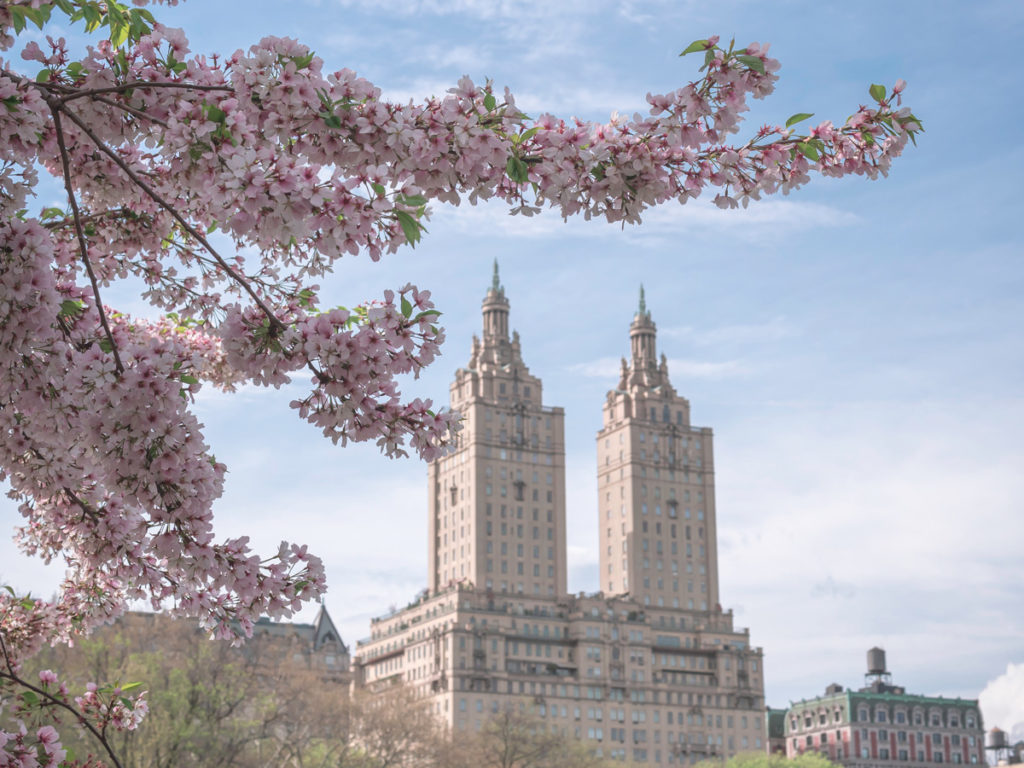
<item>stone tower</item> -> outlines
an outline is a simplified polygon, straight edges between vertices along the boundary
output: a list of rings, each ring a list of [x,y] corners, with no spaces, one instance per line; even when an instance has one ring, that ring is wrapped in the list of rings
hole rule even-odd
[[[703,611],[714,610],[719,601],[718,587],[712,430],[691,426],[689,401],[677,394],[669,379],[666,357],[656,355],[656,330],[641,287],[639,305],[630,327],[631,359],[623,358],[619,386],[608,393],[603,409],[603,427],[597,435],[600,562],[600,588],[607,594],[628,594],[643,605]]]
[[[465,418],[454,452],[429,464],[429,526],[428,585],[433,593],[459,581],[497,593],[552,597],[566,593],[564,409],[543,406],[541,379],[531,375],[523,361],[518,333],[509,334],[509,305],[495,262],[492,283],[482,302],[483,339],[474,336],[469,364],[458,370],[450,387],[450,406]]]

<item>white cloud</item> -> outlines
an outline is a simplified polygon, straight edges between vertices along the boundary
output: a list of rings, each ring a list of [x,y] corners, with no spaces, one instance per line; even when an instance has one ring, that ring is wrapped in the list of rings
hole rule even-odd
[[[719,379],[747,375],[752,371],[746,366],[737,360],[721,361],[709,361],[669,358],[668,365],[670,376],[682,378]],[[569,373],[588,377],[608,379],[612,383],[618,379],[621,369],[621,359],[610,357],[603,357],[591,361],[569,365],[566,369]]]
[[[742,425],[716,425],[717,510],[723,602],[752,627],[752,641],[772,651],[766,663],[769,697],[797,698],[819,692],[827,682],[857,680],[863,652],[874,644],[888,649],[896,682],[917,693],[978,696],[975,680],[992,658],[1005,658],[1024,635],[1022,617],[1008,608],[1019,601],[1024,569],[1018,555],[993,550],[993,541],[1024,541],[1024,521],[1015,512],[1015,501],[1024,497],[1024,481],[1019,472],[1024,453],[1014,442],[1013,429],[997,426],[1024,422],[1024,405],[993,402],[986,417],[963,419],[946,404],[871,403],[795,404],[792,408],[760,403]],[[831,656],[818,653],[822,647],[836,650]]]
[[[641,227],[626,226],[636,243],[652,247],[677,247],[681,236],[702,236],[715,238],[725,235],[746,242],[764,243],[777,240],[800,231],[848,226],[860,220],[855,214],[818,203],[787,200],[772,200],[753,203],[747,210],[723,211],[708,201],[698,200],[682,205],[665,205],[645,212]],[[579,216],[563,221],[557,211],[549,209],[530,217],[509,214],[510,205],[499,200],[492,200],[474,206],[465,204],[457,209],[450,206],[439,207],[433,217],[446,228],[464,235],[526,239],[587,238],[608,238],[609,227],[622,230],[622,223],[585,222]]]
[[[700,329],[689,326],[659,328],[659,334],[668,337],[681,339],[697,345],[719,347],[724,345],[745,344],[759,344],[778,341],[796,335],[798,330],[783,317],[777,317],[761,323],[737,324]]]
[[[1019,738],[1024,738],[1024,662],[1008,664],[1005,672],[989,682],[979,695],[984,720],[987,728],[998,727]]]

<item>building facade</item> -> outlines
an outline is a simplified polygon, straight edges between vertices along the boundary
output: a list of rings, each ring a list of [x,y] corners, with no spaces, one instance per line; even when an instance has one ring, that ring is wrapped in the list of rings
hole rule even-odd
[[[430,465],[428,589],[406,607],[372,621],[370,637],[360,642],[353,663],[354,685],[383,695],[397,684],[415,689],[453,733],[476,730],[505,708],[528,710],[552,729],[587,741],[602,756],[658,765],[691,764],[707,757],[764,749],[763,654],[718,603],[711,431],[690,427],[689,405],[670,385],[665,359],[656,359],[655,326],[642,300],[631,327],[631,361],[623,361],[623,379],[607,397],[603,428],[598,435],[602,591],[570,596],[566,590],[564,411],[543,405],[541,381],[523,363],[518,335],[509,331],[509,305],[495,268],[494,280],[483,301],[483,339],[474,338],[469,364],[455,373],[450,403],[466,417],[455,451]]]
[[[597,439],[599,508],[600,512],[602,589],[608,594],[629,594],[645,605],[706,611],[719,603],[718,590],[712,430],[691,426],[689,401],[677,394],[669,380],[666,357],[657,358],[655,325],[646,306],[642,287],[639,306],[630,327],[631,360],[623,359],[619,387],[609,392],[603,408],[603,427]]]
[[[786,754],[791,757],[812,750],[851,768],[933,768],[946,765],[985,764],[982,717],[977,700],[907,694],[904,688],[892,685],[885,667],[884,652],[876,648],[869,651],[868,685],[856,691],[845,690],[838,684],[829,685],[824,695],[791,704],[785,719]]]
[[[455,451],[429,464],[428,583],[434,592],[459,582],[507,593],[552,597],[567,593],[565,503],[564,410],[543,406],[541,380],[531,375],[522,358],[518,333],[509,333],[509,306],[495,266],[495,275],[483,302],[483,341],[474,336],[469,365],[458,370],[450,387],[450,406],[464,417]]]

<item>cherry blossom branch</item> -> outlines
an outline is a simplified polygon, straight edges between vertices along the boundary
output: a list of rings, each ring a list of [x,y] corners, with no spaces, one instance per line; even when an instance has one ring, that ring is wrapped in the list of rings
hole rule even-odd
[[[126,208],[122,207],[117,209],[104,211],[92,214],[84,215],[80,215],[79,219],[83,224],[108,218],[125,217],[134,217],[138,216]],[[74,217],[67,217],[54,221],[47,221],[41,222],[42,226],[52,231],[60,229],[74,223]]]
[[[150,88],[174,88],[199,91],[210,91],[233,92],[233,86],[204,85],[181,82],[162,82],[137,81],[116,86],[82,90],[60,97],[63,104],[75,99],[111,93],[119,93],[135,89]]]
[[[166,129],[169,128],[168,123],[143,111],[125,104],[97,95],[94,100],[129,113],[140,119],[143,119],[156,124]]]
[[[66,109],[61,110],[84,132],[100,150],[115,162],[128,177],[134,183],[167,212],[214,257],[220,267],[247,292],[256,304],[268,318],[275,332],[280,332],[285,326],[272,310],[252,288],[244,278],[236,272],[210,244],[204,235],[194,227],[171,205],[144,181],[114,152],[78,116]]]
[[[30,683],[22,678],[16,673],[1,631],[0,633],[0,653],[2,653],[7,671],[0,670],[0,678],[8,679],[17,685],[31,691],[37,695],[43,697],[53,705],[63,708],[72,714],[80,724],[85,728],[101,743],[111,760],[117,768],[124,768],[106,738],[88,719],[75,708],[46,690]]]
[[[65,186],[72,211],[75,225],[76,236],[78,240],[82,259],[87,271],[92,286],[96,307],[104,332],[110,344],[116,367],[119,373],[123,373],[124,369],[117,346],[108,322],[100,293],[98,282],[88,256],[88,248],[80,218],[80,214],[73,186],[69,159],[58,106],[51,103],[50,107],[61,157]]]

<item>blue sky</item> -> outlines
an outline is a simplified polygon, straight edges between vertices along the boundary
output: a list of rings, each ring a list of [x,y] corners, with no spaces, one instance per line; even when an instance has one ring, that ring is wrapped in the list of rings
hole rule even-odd
[[[654,210],[640,227],[510,216],[498,205],[435,209],[423,244],[379,262],[349,258],[326,285],[327,303],[350,304],[411,281],[433,292],[449,335],[442,358],[405,392],[445,402],[451,373],[466,362],[492,260],[498,258],[527,363],[544,381],[546,403],[566,407],[570,589],[597,589],[595,438],[605,391],[615,383],[639,284],[643,281],[675,387],[691,400],[694,423],[715,429],[722,602],[764,650],[768,702],[776,705],[819,693],[827,683],[859,684],[868,646],[884,645],[895,680],[914,692],[975,697],[992,682],[984,701],[987,725],[1024,723],[1024,446],[1023,272],[1019,177],[1023,169],[1018,51],[1024,35],[1024,3],[907,1],[882,8],[785,0],[776,3],[387,1],[246,2],[211,0],[156,10],[165,23],[185,27],[196,52],[231,52],[268,34],[297,37],[312,46],[331,68],[352,67],[396,101],[442,93],[464,74],[510,86],[524,110],[597,120],[644,109],[644,94],[676,88],[694,77],[697,61],[676,56],[691,40],[712,35],[770,43],[783,68],[775,95],[754,104],[747,126],[805,111],[840,121],[868,98],[868,84],[908,80],[906,97],[927,130],[883,181],[815,179],[800,192],[727,213],[700,202]],[[309,543],[326,561],[330,586],[327,605],[350,643],[368,634],[368,620],[423,588],[426,571],[426,470],[418,461],[387,461],[366,446],[338,450],[290,413],[288,392],[248,390],[230,397],[204,391],[197,406],[216,454],[231,470],[216,521],[222,536],[248,533],[267,552],[282,538]],[[56,583],[55,571],[25,559],[0,540],[0,578],[44,594]],[[13,527],[15,507],[3,501],[0,520]]]

